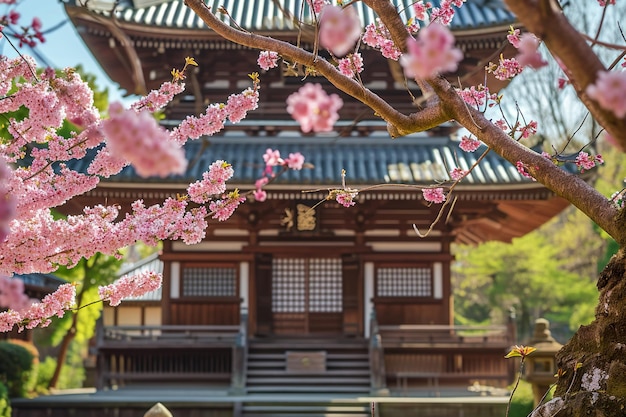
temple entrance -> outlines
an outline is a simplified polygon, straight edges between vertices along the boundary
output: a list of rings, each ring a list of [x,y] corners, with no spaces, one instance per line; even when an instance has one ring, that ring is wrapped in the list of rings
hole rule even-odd
[[[362,297],[362,289],[360,283],[360,269],[358,259],[355,255],[332,256],[311,257],[283,256],[276,254],[257,254],[255,262],[255,281],[256,305],[255,310],[256,334],[261,335],[333,335],[354,336],[363,335],[363,325],[360,319],[363,314],[362,307],[359,302]]]
[[[273,329],[273,333],[277,335],[323,333],[341,333],[343,324],[343,306],[342,263],[340,258],[274,258],[272,262],[272,299],[271,306]]]

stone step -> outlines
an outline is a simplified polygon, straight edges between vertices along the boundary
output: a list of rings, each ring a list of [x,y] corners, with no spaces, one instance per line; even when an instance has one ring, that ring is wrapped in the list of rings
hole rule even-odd
[[[332,386],[326,385],[270,385],[248,386],[246,389],[248,394],[330,394],[349,394],[369,394],[369,382],[367,386],[361,385],[336,385]]]
[[[298,375],[305,375],[314,377],[318,375],[326,377],[339,376],[369,376],[370,372],[369,368],[363,369],[326,369],[326,371],[318,372],[305,372],[307,371],[296,372],[283,370],[267,369],[249,369],[247,371],[248,378],[252,375],[256,376],[261,375],[281,377],[286,377]]]

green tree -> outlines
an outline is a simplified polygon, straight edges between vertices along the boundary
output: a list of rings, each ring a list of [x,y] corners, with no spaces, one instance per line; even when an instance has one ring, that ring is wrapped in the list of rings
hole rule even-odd
[[[457,260],[454,265],[455,281],[455,310],[459,316],[469,322],[481,323],[487,321],[504,322],[510,309],[514,308],[517,313],[517,323],[520,340],[531,336],[534,320],[539,317],[546,317],[557,325],[562,323],[569,326],[569,318],[580,303],[589,301],[594,305],[597,292],[589,276],[581,276],[567,268],[568,260],[559,256],[561,249],[555,245],[539,231],[514,240],[511,244],[496,242],[488,242],[476,247],[460,246],[457,251]],[[590,321],[592,317],[585,317],[581,320]]]
[[[59,346],[59,352],[56,359],[56,367],[48,384],[48,388],[57,388],[61,377],[61,373],[70,353],[79,356],[83,353],[81,347],[86,347],[88,341],[94,336],[95,328],[95,323],[102,311],[102,305],[99,301],[98,292],[98,286],[109,284],[115,280],[121,263],[118,258],[97,254],[88,260],[83,259],[72,269],[61,268],[57,271],[58,275],[79,285],[76,302],[79,308],[70,312],[57,322],[50,339],[52,346]],[[69,357],[69,361],[76,362],[76,357]],[[73,342],[78,345],[72,347]]]

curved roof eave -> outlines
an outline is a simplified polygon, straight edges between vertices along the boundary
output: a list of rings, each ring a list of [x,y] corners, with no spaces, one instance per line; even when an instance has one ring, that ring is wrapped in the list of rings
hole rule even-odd
[[[129,4],[119,6],[115,20],[120,26],[133,31],[138,35],[151,36],[197,36],[198,32],[204,32],[201,36],[206,38],[208,29],[199,17],[186,7],[183,0],[171,0],[143,7],[134,7]],[[250,7],[246,1],[238,0],[224,0],[213,5],[214,12],[219,15],[217,7],[222,6],[229,10],[229,15],[221,18],[226,22],[231,18],[241,27],[252,32],[285,36],[289,32],[298,33],[297,24],[291,16],[283,11],[297,10],[303,21],[313,21],[313,17],[304,0],[285,0],[281,3],[271,0],[254,0],[254,7]],[[468,0],[464,6],[458,10],[450,26],[455,35],[460,37],[497,32],[516,24],[516,18],[501,3],[482,0]],[[354,3],[363,27],[376,21],[376,15],[362,3]],[[415,17],[411,0],[391,0],[400,12],[402,19],[407,20]],[[110,19],[110,11],[92,10],[100,16]],[[440,5],[439,0],[431,0],[435,7]],[[65,5],[68,12],[77,6]]]

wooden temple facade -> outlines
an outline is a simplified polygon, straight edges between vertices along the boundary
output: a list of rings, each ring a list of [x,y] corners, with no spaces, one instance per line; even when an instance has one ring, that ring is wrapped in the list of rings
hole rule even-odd
[[[229,126],[222,134],[190,143],[185,147],[191,164],[185,175],[163,179],[139,179],[130,167],[83,198],[73,210],[85,204],[116,203],[125,206],[139,198],[151,205],[182,191],[218,158],[232,163],[235,173],[229,188],[251,189],[263,168],[261,155],[270,147],[285,155],[299,150],[315,168],[288,173],[267,187],[268,199],[262,203],[247,200],[226,223],[210,222],[205,241],[193,246],[167,241],[160,256],[140,267],[160,268],[165,276],[162,291],[105,311],[98,337],[99,388],[177,381],[218,384],[238,393],[400,392],[421,387],[433,393],[451,386],[485,385],[504,386],[512,380],[512,370],[502,356],[515,341],[514,329],[507,323],[475,328],[454,325],[450,271],[452,242],[477,243],[489,240],[509,240],[533,230],[567,206],[541,185],[523,178],[512,165],[492,153],[458,186],[427,238],[418,237],[413,226],[424,232],[439,214],[440,206],[426,204],[419,189],[400,185],[428,186],[445,179],[451,166],[470,167],[479,156],[459,151],[453,128],[445,127],[393,141],[369,109],[342,94],[345,103],[336,132],[304,136],[287,117],[284,101],[302,83],[296,69],[261,73],[261,106],[239,125]],[[224,42],[204,26],[180,0],[158,1],[120,1],[113,19],[109,1],[89,1],[91,10],[68,3],[67,14],[106,72],[128,92],[144,92],[158,87],[187,56],[195,57],[200,69],[188,75],[186,94],[166,109],[166,121],[175,121],[246,87],[247,73],[256,71],[257,52]],[[483,66],[501,51],[512,16],[497,4],[468,0],[451,25],[466,56],[457,75],[466,77],[468,85],[483,77]],[[293,41],[299,34],[288,13],[299,13],[301,1],[258,1],[215,2],[213,8],[223,5],[237,23],[248,30]],[[377,51],[364,50],[367,72],[362,76],[365,85],[405,112],[414,109],[397,64],[383,59]],[[346,169],[348,185],[357,188],[387,184],[360,194],[354,207],[346,208],[326,199],[328,189],[340,186],[342,169]],[[410,1],[394,0],[403,13],[411,13]],[[302,27],[302,44],[311,43],[311,28]],[[365,24],[374,19],[355,3]],[[331,92],[334,88],[320,79],[311,78]]]

